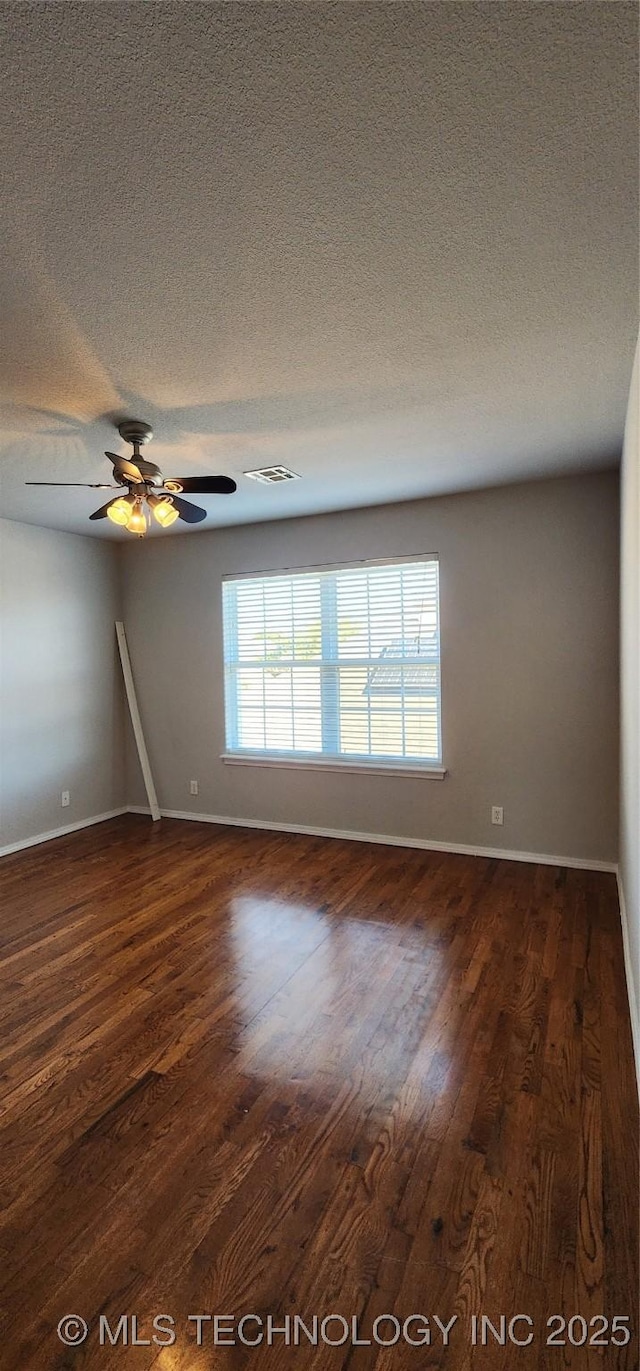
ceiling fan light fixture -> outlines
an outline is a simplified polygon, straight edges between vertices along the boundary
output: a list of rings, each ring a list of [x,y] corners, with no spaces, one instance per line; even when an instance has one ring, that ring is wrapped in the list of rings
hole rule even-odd
[[[136,497],[129,495],[116,498],[111,504],[107,510],[107,517],[115,524],[122,527],[128,527]]]
[[[171,526],[179,517],[179,513],[177,509],[170,498],[150,494],[147,498],[148,503],[152,510],[155,520],[164,528]]]
[[[142,502],[142,499],[134,497],[135,499],[134,507],[131,513],[126,526],[130,532],[143,536],[147,530],[147,522]]]

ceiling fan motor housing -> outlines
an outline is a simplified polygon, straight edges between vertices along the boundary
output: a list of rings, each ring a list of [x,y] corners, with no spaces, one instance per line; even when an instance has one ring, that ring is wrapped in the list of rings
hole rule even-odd
[[[134,461],[146,483],[154,484],[161,475],[160,469],[156,464],[141,458],[139,454],[140,446],[149,442],[154,434],[150,425],[142,421],[127,419],[118,424],[118,430],[122,438],[127,442],[131,443],[134,449]]]
[[[153,463],[142,459],[136,458],[136,464],[142,476],[151,484],[155,483],[157,477],[161,477],[161,473],[159,467]]]

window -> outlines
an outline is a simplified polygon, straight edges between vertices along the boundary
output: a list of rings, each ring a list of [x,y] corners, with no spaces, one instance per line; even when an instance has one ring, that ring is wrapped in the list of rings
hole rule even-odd
[[[229,760],[264,758],[375,766],[380,765],[441,770],[438,560],[433,557],[385,563],[360,563],[345,567],[226,579],[223,586],[226,727],[226,755]]]

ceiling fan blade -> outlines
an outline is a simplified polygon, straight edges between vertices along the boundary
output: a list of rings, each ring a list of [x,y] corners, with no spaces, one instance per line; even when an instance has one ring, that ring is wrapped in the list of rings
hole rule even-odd
[[[118,487],[109,483],[74,483],[48,482],[28,481],[24,484],[43,486],[78,487],[84,488],[99,489],[118,489]]]
[[[115,501],[116,500],[110,500],[109,502],[91,514],[88,518],[93,521],[107,517],[108,510]]]
[[[171,498],[173,503],[178,511],[180,518],[186,522],[192,524],[200,522],[207,517],[207,511],[198,506],[186,501],[174,494]]]
[[[117,472],[125,476],[132,481],[140,483],[143,479],[142,474],[137,466],[124,457],[105,450],[105,454],[113,464]]]
[[[179,483],[184,493],[205,493],[230,494],[236,491],[237,487],[235,480],[223,475],[216,476],[186,477],[179,476],[171,479]]]

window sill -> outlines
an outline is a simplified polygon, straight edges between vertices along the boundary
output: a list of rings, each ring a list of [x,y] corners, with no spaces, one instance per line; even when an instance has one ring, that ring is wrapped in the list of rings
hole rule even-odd
[[[370,775],[392,775],[441,780],[447,776],[446,768],[436,765],[413,765],[400,762],[389,762],[377,761],[370,763],[357,760],[317,759],[313,757],[290,758],[272,755],[225,753],[220,758],[225,764],[245,766],[270,767],[289,769],[307,769],[319,771],[342,772]]]

